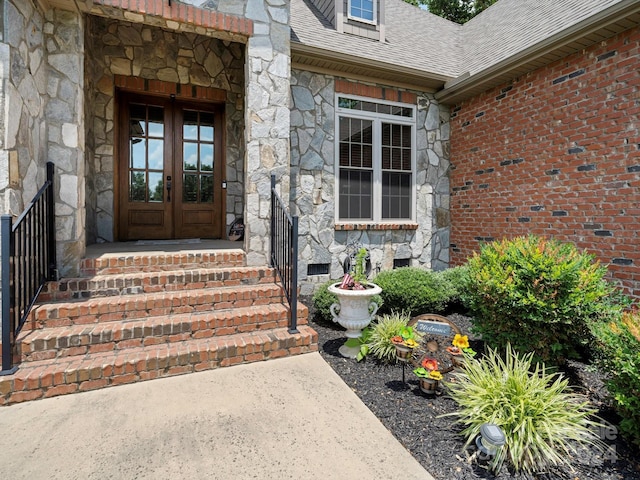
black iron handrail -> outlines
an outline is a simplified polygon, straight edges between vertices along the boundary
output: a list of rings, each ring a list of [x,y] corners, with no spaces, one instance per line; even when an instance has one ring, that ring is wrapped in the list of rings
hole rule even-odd
[[[54,164],[48,161],[46,168],[47,178],[44,184],[21,215],[14,221],[12,215],[1,215],[0,220],[0,249],[2,306],[1,310],[2,320],[2,368],[0,375],[7,375],[15,372],[17,367],[14,363],[14,353],[16,339],[45,283],[55,278],[56,255],[53,183]]]
[[[271,246],[270,265],[276,270],[284,289],[290,308],[290,315],[289,333],[298,333],[297,324],[298,262],[298,217],[290,215],[286,206],[276,191],[276,177],[272,174],[271,179],[271,223],[270,242]]]

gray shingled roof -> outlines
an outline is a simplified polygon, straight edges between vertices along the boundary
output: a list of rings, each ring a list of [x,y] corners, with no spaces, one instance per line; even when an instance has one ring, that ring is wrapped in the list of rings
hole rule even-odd
[[[315,48],[322,51],[330,51],[345,55],[350,55],[387,64],[411,67],[429,74],[454,78],[459,72],[458,59],[461,54],[457,43],[461,26],[443,19],[399,0],[386,0],[386,42],[381,42],[349,34],[339,33],[331,25],[308,0],[291,0],[291,14],[292,42]]]
[[[474,75],[508,58],[532,48],[549,38],[569,29],[573,26],[616,5],[636,3],[638,0],[501,0],[462,26],[448,21],[399,0],[386,0],[386,42],[379,42],[344,33],[338,33],[308,0],[291,0],[292,50],[297,44],[315,48],[325,53],[329,51],[383,63],[413,68],[427,75],[454,78],[468,72]]]
[[[460,59],[459,70],[473,74],[531,47],[604,10],[613,5],[621,3],[621,0],[500,0],[491,7],[462,26],[460,43],[465,47]]]

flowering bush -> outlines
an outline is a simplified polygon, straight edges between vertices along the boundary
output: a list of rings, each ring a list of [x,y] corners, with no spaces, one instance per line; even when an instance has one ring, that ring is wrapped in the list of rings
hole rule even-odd
[[[608,373],[607,387],[615,403],[615,407],[622,418],[620,425],[621,431],[633,442],[640,446],[640,312],[635,311],[623,314],[620,318],[610,322],[598,324],[593,326],[597,341],[601,364]]]
[[[534,358],[561,365],[567,358],[577,357],[580,350],[593,344],[593,338],[589,331],[589,323],[598,320],[608,320],[621,312],[624,303],[615,287],[605,280],[607,270],[590,254],[578,250],[573,244],[531,236],[493,242],[485,245],[469,261],[465,296],[474,320],[473,331],[481,335],[490,346],[504,348],[510,343],[518,352],[534,352]]]

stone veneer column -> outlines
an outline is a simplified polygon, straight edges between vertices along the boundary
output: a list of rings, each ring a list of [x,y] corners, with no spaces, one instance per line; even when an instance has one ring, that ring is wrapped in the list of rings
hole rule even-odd
[[[276,174],[281,195],[286,199],[289,191],[289,152],[290,120],[289,100],[290,94],[290,45],[289,0],[249,0],[246,5],[245,16],[254,21],[254,34],[247,43],[245,79],[246,87],[245,120],[246,124],[245,183],[245,247],[248,265],[264,265],[268,263],[270,220],[270,174]]]
[[[46,58],[49,68],[47,87],[48,100],[45,109],[45,116],[48,130],[47,159],[55,163],[57,257],[61,277],[77,274],[86,247],[85,230],[85,212],[84,103],[84,24],[82,16],[78,13],[56,10],[48,10],[45,15],[44,42],[46,49]]]
[[[78,268],[80,259],[84,253],[84,159],[82,127],[83,119],[82,107],[83,49],[82,19],[79,14],[56,10],[39,11],[31,1],[3,2],[6,29],[3,33],[4,43],[0,44],[0,61],[3,65],[2,72],[3,85],[2,92],[3,114],[0,153],[0,192],[3,198],[2,212],[19,215],[31,200],[45,180],[45,164],[48,160],[55,162],[56,226],[59,266],[66,265],[71,270]]]

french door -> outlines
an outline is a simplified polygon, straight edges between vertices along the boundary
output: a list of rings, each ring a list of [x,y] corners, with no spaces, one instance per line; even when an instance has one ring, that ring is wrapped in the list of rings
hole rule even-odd
[[[123,92],[120,97],[119,180],[119,240],[151,239],[222,238],[224,208],[223,185],[222,111],[220,107],[178,101],[170,98],[158,98]]]

